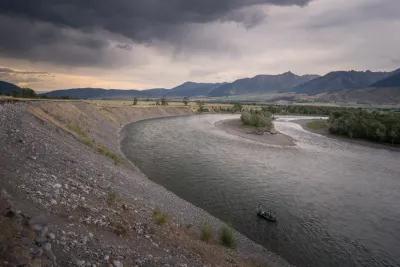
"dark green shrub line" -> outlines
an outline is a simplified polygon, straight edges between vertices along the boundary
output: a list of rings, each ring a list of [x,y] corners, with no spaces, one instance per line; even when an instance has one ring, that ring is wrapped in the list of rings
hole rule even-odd
[[[352,112],[348,111],[334,112],[330,115],[328,122],[329,126],[329,131],[334,134],[343,135],[352,138],[360,138],[378,142],[384,142],[394,144],[400,144],[400,114],[392,112],[384,112],[357,110],[359,111]]]

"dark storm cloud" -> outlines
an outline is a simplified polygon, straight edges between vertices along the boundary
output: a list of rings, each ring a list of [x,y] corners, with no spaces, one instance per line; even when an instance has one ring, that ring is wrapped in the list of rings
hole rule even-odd
[[[52,76],[53,75],[47,72],[29,71],[27,71],[15,70],[10,68],[0,67],[0,80],[3,80],[11,82],[18,84],[23,83],[33,83],[41,81]]]
[[[13,0],[2,0],[0,3],[0,9],[3,14],[26,17],[34,20],[43,21],[62,26],[67,26],[79,29],[86,29],[101,28],[112,32],[121,34],[135,40],[146,40],[159,37],[164,31],[167,28],[186,23],[203,23],[218,20],[223,20],[233,12],[242,8],[258,4],[289,5],[304,5],[311,0],[193,0],[116,0],[112,1],[106,0]],[[232,19],[242,23],[243,16],[233,16]]]
[[[173,44],[181,29],[190,30],[190,24],[205,23],[219,21],[234,21],[248,27],[256,26],[264,17],[264,13],[257,10],[256,6],[260,4],[283,5],[306,5],[310,0],[182,0],[34,0],[0,0],[0,55],[43,61],[50,61],[70,65],[99,65],[105,62],[104,55],[108,53],[110,49],[130,50],[132,45],[127,42],[151,43],[153,41],[165,41]],[[110,44],[109,39],[118,36],[129,41],[114,46]]]
[[[15,70],[10,68],[0,67],[0,76],[1,74],[16,75],[49,75],[49,73],[47,72],[28,71],[21,71]]]

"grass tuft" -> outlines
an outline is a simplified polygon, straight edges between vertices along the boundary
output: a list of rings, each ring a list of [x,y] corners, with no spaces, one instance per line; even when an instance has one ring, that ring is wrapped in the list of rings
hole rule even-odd
[[[220,241],[223,246],[230,248],[235,248],[236,246],[235,238],[234,237],[233,231],[231,228],[227,226],[223,226],[220,232]]]
[[[201,229],[201,235],[200,237],[202,241],[208,242],[212,239],[213,235],[213,231],[211,226],[207,223],[203,225]]]
[[[114,205],[117,201],[118,197],[117,193],[113,191],[109,191],[107,194],[107,204],[110,206]]]
[[[160,209],[155,209],[153,213],[153,218],[156,223],[156,224],[161,225],[166,223],[167,221],[167,215],[159,210]]]

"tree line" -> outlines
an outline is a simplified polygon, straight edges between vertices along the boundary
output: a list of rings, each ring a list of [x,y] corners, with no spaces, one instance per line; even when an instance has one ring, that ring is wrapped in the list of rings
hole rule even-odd
[[[7,93],[3,94],[4,93],[0,92],[0,95],[4,95],[9,96],[23,98],[36,98],[37,96],[36,92],[33,90],[29,88],[21,88],[17,91],[12,91],[11,93]]]
[[[357,110],[355,111],[337,111],[330,114],[328,121],[329,131],[334,134],[343,135],[352,138],[360,138],[378,142],[384,142],[394,144],[400,144],[400,113],[390,112],[385,112],[362,110]]]

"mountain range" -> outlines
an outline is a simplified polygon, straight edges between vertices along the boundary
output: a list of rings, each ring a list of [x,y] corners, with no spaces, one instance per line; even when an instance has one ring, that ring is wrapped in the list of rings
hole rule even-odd
[[[143,90],[101,89],[103,88],[77,88],[51,91],[43,94],[48,97],[67,97],[77,99],[130,99],[135,97],[142,98],[159,98],[163,97],[179,99],[185,97],[193,98],[208,97],[217,99],[223,97],[236,97],[236,99],[246,98],[246,96],[260,96],[268,94],[283,94],[300,95],[314,97],[322,97],[323,99],[334,100],[364,99],[363,92],[370,99],[376,96],[381,102],[385,99],[391,99],[390,102],[396,101],[398,94],[400,97],[400,69],[390,72],[356,71],[334,71],[322,76],[314,75],[297,75],[291,72],[287,72],[276,75],[258,75],[251,78],[245,78],[236,80],[232,82],[218,83],[205,83],[187,82],[170,89],[158,88]],[[17,86],[6,82],[0,82],[0,93],[6,94],[16,90],[21,89]],[[393,94],[396,98],[390,98]]]
[[[231,83],[226,83],[213,90],[208,95],[212,97],[225,96],[235,95],[254,94],[263,94],[269,92],[275,92],[284,91],[294,87],[294,86],[310,81],[320,76],[316,75],[305,75],[301,76],[294,74],[291,72],[286,72],[286,73],[275,75],[258,75],[254,77],[250,78],[239,79]]]

